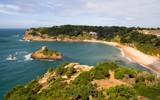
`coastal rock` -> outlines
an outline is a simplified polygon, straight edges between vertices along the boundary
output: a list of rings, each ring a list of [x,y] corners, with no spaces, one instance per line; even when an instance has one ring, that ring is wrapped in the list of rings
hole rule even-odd
[[[53,60],[62,60],[63,59],[62,54],[54,50],[49,50],[46,46],[42,46],[42,49],[36,52],[31,55],[31,58],[36,59],[40,59]]]

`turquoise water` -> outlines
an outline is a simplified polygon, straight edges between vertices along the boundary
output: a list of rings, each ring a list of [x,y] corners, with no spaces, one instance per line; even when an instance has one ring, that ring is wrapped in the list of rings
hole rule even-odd
[[[2,100],[4,95],[8,90],[17,85],[24,85],[26,84],[33,79],[37,78],[39,76],[43,75],[48,69],[48,68],[52,67],[56,68],[57,66],[62,64],[64,62],[79,62],[80,64],[95,65],[100,62],[104,62],[105,60],[109,61],[120,60],[122,62],[117,64],[132,68],[144,70],[150,72],[150,70],[143,67],[137,64],[132,63],[124,57],[123,58],[120,50],[114,47],[102,44],[92,43],[74,43],[54,42],[31,42],[23,41],[20,39],[24,36],[26,29],[0,29],[0,100]],[[64,55],[64,60],[60,61],[47,61],[33,60],[29,58],[29,54],[33,53],[38,50],[41,49],[42,46],[46,46],[50,49],[56,50],[60,52]],[[16,59],[15,60],[11,60],[8,58],[11,54],[15,55]],[[18,35],[23,35],[22,37],[18,37]]]

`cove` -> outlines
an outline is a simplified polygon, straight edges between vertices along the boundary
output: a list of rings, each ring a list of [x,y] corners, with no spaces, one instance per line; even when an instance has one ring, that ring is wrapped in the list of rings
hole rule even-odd
[[[118,64],[126,67],[138,69],[150,72],[150,70],[141,66],[141,65],[130,62],[129,60],[124,57],[123,57],[121,52],[118,48],[103,44],[95,43],[75,43],[55,42],[32,42],[22,41],[21,39],[22,37],[17,37],[17,35],[22,35],[24,36],[26,29],[18,29],[10,30],[12,29],[8,29],[4,30],[0,30],[0,40],[4,40],[0,42],[0,46],[1,44],[0,51],[0,60],[1,58],[0,65],[0,73],[1,77],[0,84],[0,99],[3,99],[3,95],[10,89],[15,86],[20,84],[24,85],[31,81],[31,80],[41,76],[42,75],[51,67],[56,67],[61,64],[65,62],[77,62],[81,64],[82,65],[91,65],[96,66],[97,63],[107,61],[122,61],[118,63]],[[50,49],[56,50],[64,55],[64,60],[60,61],[54,61],[36,60],[30,59],[29,55],[40,49],[41,49],[42,46],[46,46]],[[16,59],[12,60],[8,59],[8,56],[12,54],[15,55]]]

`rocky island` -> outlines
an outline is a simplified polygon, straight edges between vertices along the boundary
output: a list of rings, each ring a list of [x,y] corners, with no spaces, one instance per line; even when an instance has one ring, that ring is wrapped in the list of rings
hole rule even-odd
[[[62,54],[54,50],[51,50],[46,47],[47,46],[42,46],[42,49],[36,52],[31,55],[31,58],[36,59],[40,59],[53,60],[62,60],[63,59]]]

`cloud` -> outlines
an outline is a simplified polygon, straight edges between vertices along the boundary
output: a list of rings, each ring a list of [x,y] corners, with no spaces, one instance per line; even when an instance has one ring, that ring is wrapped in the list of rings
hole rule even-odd
[[[20,6],[6,4],[0,4],[0,8],[7,8],[17,10],[21,9],[18,7]]]
[[[19,15],[18,11],[20,8],[20,7],[16,5],[4,4],[0,4],[0,13],[12,15]]]
[[[15,12],[8,11],[6,10],[1,10],[0,8],[0,13],[12,15],[19,15],[19,13]]]
[[[84,22],[81,24],[92,24],[97,22],[95,21],[99,21],[96,23],[100,23],[100,25],[122,25],[133,26],[131,25],[138,26],[138,25],[145,26],[160,26],[160,11],[159,13],[160,5],[160,0],[13,0],[8,3],[10,4],[0,4],[0,13],[14,15],[14,14],[31,15],[36,15],[40,17],[40,19],[50,19],[52,20],[56,15],[56,19],[53,19],[63,23],[61,17],[70,18],[74,20],[70,20],[67,22],[71,24],[74,23],[75,25],[76,21],[77,23]]]

